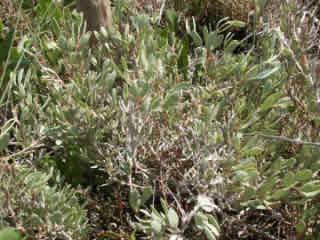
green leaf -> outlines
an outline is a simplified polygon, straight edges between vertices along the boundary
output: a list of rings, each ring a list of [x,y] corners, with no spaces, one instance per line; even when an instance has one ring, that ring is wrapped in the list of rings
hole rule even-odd
[[[174,27],[174,29],[170,29],[174,31],[177,24],[177,14],[175,10],[173,9],[168,9],[166,12],[168,19],[173,27]]]
[[[133,231],[130,235],[130,240],[136,240],[135,233],[135,231]]]
[[[173,208],[170,208],[167,215],[169,224],[172,228],[177,228],[179,224],[179,218],[176,212]]]
[[[164,103],[163,108],[165,110],[170,110],[176,106],[178,104],[179,98],[176,94],[171,94],[167,96]]]
[[[189,32],[190,35],[197,47],[199,47],[203,46],[203,42],[200,36],[197,32],[191,31],[193,32]]]
[[[312,179],[312,171],[308,169],[304,169],[306,170],[302,170],[297,173],[295,177],[295,180],[300,181],[307,181],[311,179]]]
[[[262,72],[255,76],[256,77],[251,78],[251,80],[261,80],[267,78],[272,75],[272,74],[276,72],[280,69],[281,65],[282,64],[277,64],[274,68],[270,69],[268,69]]]
[[[296,183],[295,174],[291,173],[293,172],[288,172],[285,176],[283,180],[283,183],[284,187],[290,187],[294,185]]]
[[[0,19],[0,35],[2,33],[3,29],[3,23],[1,17]]]
[[[137,84],[131,84],[128,89],[129,91],[129,92],[133,98],[137,98],[140,97],[137,86]]]
[[[220,47],[223,41],[223,35],[216,34],[218,33],[216,32],[210,32],[208,36],[208,38],[207,47],[212,51],[216,50],[215,49]]]
[[[238,170],[243,170],[247,172],[248,173],[254,171],[252,172],[256,172],[257,170],[257,165],[254,159],[252,158],[247,158],[249,159],[244,159],[243,162],[242,162],[236,166],[234,167]]]
[[[305,232],[306,226],[306,224],[303,219],[300,219],[297,225],[296,226],[296,231],[300,233],[301,233]]]
[[[151,103],[151,110],[154,111],[160,111],[161,109],[161,104],[160,106],[161,100],[162,99],[158,96],[156,96],[152,98]]]
[[[134,190],[130,192],[129,197],[129,203],[131,208],[136,212],[138,211],[141,205],[141,197],[137,190]]]
[[[174,86],[172,91],[178,91],[178,90],[190,88],[190,84],[185,82],[182,82]]]
[[[84,49],[88,48],[89,44],[88,45],[91,35],[93,34],[90,32],[86,32],[88,33],[83,34],[80,39],[79,43],[79,47],[80,49]],[[103,29],[102,27],[103,31],[105,31],[104,27]]]
[[[217,228],[213,225],[209,223],[207,225],[208,231],[209,229],[211,233],[212,232],[215,236],[219,236],[219,232]]]
[[[220,231],[220,227],[215,217],[211,215],[207,214],[208,220],[208,222],[214,226],[217,230],[219,233]]]
[[[203,195],[199,195],[197,199],[198,204],[201,208],[202,209],[207,212],[211,212],[212,211],[216,208],[217,208],[217,207],[209,197]]]
[[[17,232],[14,228],[5,228],[0,231],[0,240],[21,240],[22,238],[21,233]]]
[[[247,106],[247,101],[246,97],[241,97],[243,98],[238,99],[238,101],[236,101],[235,109],[238,114],[242,113],[246,108]]]
[[[242,200],[247,201],[256,197],[256,190],[252,187],[250,187],[248,186],[245,191],[243,195]]]
[[[231,20],[226,23],[233,27],[242,28],[246,26],[247,24],[245,22],[237,20]]]
[[[281,189],[276,191],[276,192],[271,195],[271,198],[275,200],[278,200],[283,198],[287,196],[289,192],[289,189],[285,188],[286,189]]]
[[[248,178],[248,173],[246,171],[240,170],[238,170],[237,169],[236,174],[233,179],[234,182],[246,182]]]
[[[252,208],[259,209],[266,209],[266,208],[263,203],[264,202],[259,199],[253,199],[255,200],[248,201],[248,204],[246,204]]]
[[[264,194],[265,195],[272,191],[277,182],[278,179],[274,177],[271,177],[267,179],[258,190],[258,195]]]
[[[320,180],[313,180],[315,181],[311,181],[304,184],[300,189],[302,191],[310,192],[316,190],[320,185]]]
[[[317,196],[317,194],[318,196],[320,192],[320,188],[319,190],[310,192],[302,192],[303,195],[308,198],[313,198]]]
[[[208,222],[208,217],[204,214],[200,212],[196,214],[194,218],[196,226],[201,230],[202,230],[206,227],[205,226]]]
[[[150,25],[149,21],[149,17],[146,15],[138,15],[134,17],[133,18],[133,22],[138,31],[141,30],[145,30],[149,29]]]
[[[240,44],[238,40],[231,40],[225,47],[225,52],[228,53],[233,53],[233,52],[239,45]]]
[[[151,218],[154,219],[161,219],[162,218],[162,214],[159,212],[153,207],[152,208]]]
[[[252,147],[244,152],[243,155],[243,157],[247,157],[254,156],[261,154],[264,150],[263,148],[256,146],[257,147]]]
[[[292,168],[296,165],[297,161],[297,159],[296,159],[292,157],[292,158],[287,159],[284,161],[282,161],[281,166],[282,164],[282,168]]]
[[[267,98],[263,103],[258,110],[258,112],[262,112],[268,110],[270,108],[281,98],[282,94],[283,93],[279,92],[273,94],[268,97]]]
[[[151,227],[153,231],[157,233],[161,233],[162,229],[162,226],[160,222],[156,220],[153,220],[151,223]]]
[[[145,82],[140,82],[139,85],[139,96],[144,97],[150,92],[151,88],[149,84]]]
[[[142,195],[142,204],[141,202],[142,206],[147,200],[149,200],[153,193],[152,188],[151,186],[148,186],[144,188]]]
[[[166,214],[167,214],[169,209],[168,204],[165,200],[161,199],[160,198],[161,205],[165,213]]]
[[[204,230],[206,235],[209,240],[216,240],[216,238],[213,233],[212,233],[208,227],[207,226]]]
[[[27,36],[24,35],[21,40],[20,40],[18,45],[17,48],[18,53],[20,53],[20,55],[23,51],[26,45],[32,41],[28,39]]]
[[[314,180],[316,181],[312,181],[305,184],[301,187],[299,189],[304,196],[306,197],[310,197],[310,198],[314,197],[320,193],[320,180]]]
[[[0,152],[7,148],[9,143],[9,135],[7,134],[3,134],[1,135],[0,136]]]

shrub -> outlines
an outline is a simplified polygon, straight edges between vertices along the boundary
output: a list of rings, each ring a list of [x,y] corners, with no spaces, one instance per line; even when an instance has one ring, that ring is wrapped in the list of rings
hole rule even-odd
[[[79,204],[79,200],[76,195],[76,191],[72,189],[67,184],[63,187],[53,186],[49,184],[52,174],[47,174],[27,168],[12,164],[0,164],[0,173],[0,229],[7,227],[11,227],[18,229],[26,235],[28,239],[75,239],[85,239],[88,233],[88,229],[86,215],[86,210]]]
[[[21,62],[5,76],[9,83],[7,108],[2,111],[3,122],[13,118],[10,129],[0,136],[0,150],[5,156],[21,162],[28,161],[38,167],[56,167],[72,184],[103,185],[93,189],[97,195],[105,195],[99,201],[104,222],[117,227],[116,231],[128,233],[133,228],[138,236],[142,230],[145,238],[197,239],[216,238],[219,233],[218,221],[222,227],[220,233],[221,239],[256,238],[274,235],[274,228],[280,229],[276,237],[285,238],[294,234],[310,238],[319,236],[318,222],[319,184],[319,143],[319,86],[315,80],[319,75],[319,66],[309,59],[317,48],[318,20],[311,17],[287,1],[273,13],[280,17],[270,25],[263,19],[266,28],[249,50],[235,53],[234,49],[242,43],[232,38],[232,33],[221,34],[226,19],[199,29],[197,20],[191,23],[189,16],[194,14],[198,20],[222,1],[171,1],[175,10],[162,11],[168,22],[167,27],[161,26],[161,10],[136,16],[134,6],[137,1],[130,1],[130,7],[120,0],[114,2],[117,13],[114,28],[109,31],[103,30],[97,34],[98,45],[94,50],[88,47],[89,34],[81,34],[81,20],[78,14],[56,8],[53,20],[41,21],[40,31],[17,40],[18,46],[15,57],[29,60],[23,69]],[[53,1],[45,0],[35,15],[44,20]],[[248,10],[238,17],[219,6],[222,15],[242,20],[247,18]],[[93,166],[103,170],[104,175],[99,183],[89,179],[98,175],[91,171]],[[188,30],[181,35],[181,24]],[[160,1],[148,1],[150,5],[157,5]],[[193,13],[195,3],[201,11]],[[247,1],[236,1],[245,7]],[[310,24],[308,29],[299,27]],[[138,223],[129,225],[136,218]],[[281,27],[272,28],[276,23]],[[115,199],[118,204],[112,207]]]

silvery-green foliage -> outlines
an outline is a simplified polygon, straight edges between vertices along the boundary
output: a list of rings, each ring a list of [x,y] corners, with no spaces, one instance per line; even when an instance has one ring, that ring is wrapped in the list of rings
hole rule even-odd
[[[0,228],[9,227],[20,229],[24,229],[24,234],[32,238],[36,238],[40,236],[45,236],[51,239],[82,239],[86,238],[88,232],[87,217],[87,212],[83,206],[79,204],[79,199],[76,192],[70,186],[66,185],[62,187],[50,184],[54,175],[40,172],[27,168],[12,164],[10,165],[1,163],[0,168],[1,172],[0,177],[1,182],[0,199]],[[59,185],[59,174],[55,180]]]
[[[166,237],[173,240],[178,240],[187,239],[187,235],[185,235],[185,230],[192,228],[194,223],[195,227],[204,232],[208,239],[213,240],[217,239],[220,230],[219,225],[213,214],[212,216],[213,210],[216,206],[210,199],[205,196],[199,195],[195,207],[189,212],[184,211],[178,203],[178,210],[168,206],[167,202],[161,199],[162,211],[160,212],[154,208],[149,212],[145,210],[140,210],[146,217],[143,219],[137,217],[138,220],[137,227],[147,233],[148,233],[149,239],[162,239]],[[179,211],[179,216],[177,212],[177,211]]]

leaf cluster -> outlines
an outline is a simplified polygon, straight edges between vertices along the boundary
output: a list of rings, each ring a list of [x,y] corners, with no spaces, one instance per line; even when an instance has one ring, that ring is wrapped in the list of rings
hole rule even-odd
[[[96,198],[99,206],[88,208],[102,219],[90,219],[96,228],[96,236],[124,236],[130,240],[142,237],[152,239],[224,239],[273,238],[284,239],[294,234],[306,239],[316,239],[319,234],[319,143],[319,64],[315,52],[319,20],[312,14],[312,7],[306,9],[310,16],[289,2],[282,2],[277,12],[261,14],[264,1],[257,2],[252,34],[254,41],[244,47],[245,51],[235,53],[235,49],[243,46],[244,40],[234,38],[233,27],[244,27],[241,17],[231,20],[219,19],[211,26],[198,27],[198,20],[186,17],[197,3],[201,14],[206,14],[205,9],[221,2],[217,1],[174,1],[172,10],[153,2],[152,12],[139,8],[139,1],[114,1],[115,19],[113,28],[92,33],[86,32],[82,16],[71,9],[48,0],[42,0],[37,4],[17,8],[19,13],[36,21],[26,24],[29,30],[21,35],[13,29],[12,35],[0,42],[1,46],[10,45],[9,49],[1,50],[6,61],[0,80],[0,88],[4,90],[0,100],[0,120],[2,125],[0,135],[0,158],[18,163],[16,176],[3,170],[1,186],[5,190],[3,203],[5,216],[1,227],[17,227],[20,218],[13,221],[9,217],[21,216],[28,235],[37,234],[33,228],[41,224],[41,234],[54,238],[53,222],[58,220],[59,234],[68,234],[75,239],[84,239],[86,226],[85,213],[78,203],[74,192],[68,184],[91,188],[91,198]],[[51,176],[57,176],[60,171],[62,189],[48,183]],[[95,34],[97,41],[96,48],[89,48],[90,34]],[[263,17],[278,13],[278,18],[273,23]],[[33,212],[37,212],[36,222],[26,222]],[[38,170],[50,173],[51,168],[56,169],[47,176]],[[228,9],[217,8],[226,14]],[[24,168],[30,163],[34,168]],[[2,34],[6,28],[0,28]],[[11,207],[14,214],[8,212]]]

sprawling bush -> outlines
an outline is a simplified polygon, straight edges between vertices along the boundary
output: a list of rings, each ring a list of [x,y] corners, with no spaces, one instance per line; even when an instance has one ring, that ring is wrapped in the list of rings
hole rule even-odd
[[[0,119],[3,124],[0,135],[1,158],[14,160],[20,164],[30,163],[43,172],[55,167],[72,186],[90,187],[94,204],[88,206],[91,224],[95,227],[96,238],[118,236],[155,239],[286,239],[292,236],[302,239],[318,239],[319,173],[319,83],[318,47],[319,22],[311,5],[306,6],[297,0],[295,5],[285,1],[281,3],[257,1],[253,13],[249,13],[249,1],[210,1],[175,1],[169,2],[153,1],[143,6],[144,1],[113,1],[115,19],[113,29],[96,32],[97,47],[88,48],[89,33],[83,33],[81,15],[48,0],[42,0],[41,4],[20,12],[39,20],[40,24],[28,26],[30,30],[21,35],[12,35],[11,53],[6,51],[8,62],[4,69],[1,82],[6,94],[2,97]],[[248,21],[248,15],[253,16],[253,24],[245,30],[253,40],[248,43],[234,36],[231,31]],[[200,19],[216,11],[218,18],[208,22],[199,29]],[[37,172],[33,173],[21,171],[22,176],[45,176]],[[49,186],[44,179],[40,185],[51,191]],[[248,10],[240,16],[235,13],[242,8]],[[200,11],[193,12],[195,3]],[[3,178],[9,178],[14,176],[7,174]]]
[[[84,207],[79,204],[79,199],[77,196],[76,191],[67,185],[60,187],[56,185],[51,186],[49,182],[53,175],[40,172],[27,168],[12,164],[1,164],[0,166],[0,179],[1,183],[0,198],[0,228],[12,227],[18,230],[22,233],[29,239],[85,239],[88,233],[87,216],[87,212]]]

